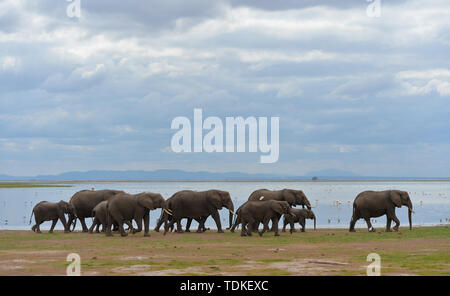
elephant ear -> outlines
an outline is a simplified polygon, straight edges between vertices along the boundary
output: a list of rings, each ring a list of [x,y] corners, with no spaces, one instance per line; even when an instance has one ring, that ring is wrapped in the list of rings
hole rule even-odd
[[[393,202],[396,207],[400,208],[402,205],[401,201],[401,197],[399,193],[395,190],[391,190],[390,194],[390,198],[392,202]]]
[[[222,207],[221,197],[219,193],[217,191],[213,190],[211,191],[210,191],[207,197],[209,202],[214,205],[215,208],[218,209]]]
[[[139,195],[137,199],[137,203],[141,206],[150,210],[156,209],[155,208],[153,202],[150,197],[149,197],[145,195]]]
[[[272,207],[273,210],[279,214],[283,214],[283,208],[281,204],[277,202],[273,202],[271,207]]]

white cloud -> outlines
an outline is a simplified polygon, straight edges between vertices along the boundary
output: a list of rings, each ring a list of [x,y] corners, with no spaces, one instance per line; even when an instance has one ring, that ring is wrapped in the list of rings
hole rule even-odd
[[[430,93],[435,92],[442,96],[446,96],[450,95],[450,70],[446,69],[431,69],[433,70],[417,71],[404,71],[397,73],[396,78],[399,82],[405,93],[409,95],[425,95]]]

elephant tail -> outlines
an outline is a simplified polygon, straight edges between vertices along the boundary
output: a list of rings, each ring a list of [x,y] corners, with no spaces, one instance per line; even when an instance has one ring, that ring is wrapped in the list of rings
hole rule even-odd
[[[32,217],[34,213],[34,207],[33,209],[30,216],[29,225],[31,224]]]
[[[355,218],[356,216],[356,204],[354,201],[353,206],[352,218]]]

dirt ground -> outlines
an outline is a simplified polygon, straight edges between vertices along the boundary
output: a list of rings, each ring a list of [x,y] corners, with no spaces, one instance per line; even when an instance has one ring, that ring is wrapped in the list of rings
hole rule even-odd
[[[414,228],[413,230],[402,229],[398,232],[387,233],[383,232],[369,233],[364,229],[358,229],[356,233],[350,233],[344,229],[329,229],[307,230],[307,232],[281,233],[281,237],[274,237],[272,233],[265,233],[264,236],[241,237],[239,232],[219,234],[213,231],[202,233],[170,233],[165,236],[161,233],[151,232],[151,237],[143,237],[142,233],[121,237],[117,234],[112,237],[107,237],[103,234],[91,234],[78,232],[67,234],[61,232],[36,234],[31,231],[0,230],[0,275],[66,275],[66,269],[70,262],[66,261],[68,254],[77,253],[81,258],[81,275],[90,275],[365,275],[368,263],[367,254],[375,252],[381,256],[381,275],[450,275],[450,230],[448,226]]]

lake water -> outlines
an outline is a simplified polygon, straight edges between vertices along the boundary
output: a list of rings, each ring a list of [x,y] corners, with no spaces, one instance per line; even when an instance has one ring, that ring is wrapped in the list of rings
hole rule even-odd
[[[69,200],[73,194],[80,190],[87,189],[117,189],[132,193],[149,191],[161,193],[166,199],[176,192],[184,189],[201,191],[211,189],[219,189],[229,191],[232,197],[236,209],[243,203],[254,190],[265,188],[275,190],[290,188],[303,190],[313,206],[317,219],[317,226],[321,228],[329,227],[348,228],[352,212],[352,203],[357,194],[366,190],[379,190],[398,189],[408,191],[412,200],[415,212],[412,219],[414,225],[427,225],[450,224],[450,181],[434,181],[400,182],[396,181],[358,182],[271,182],[259,181],[257,182],[105,182],[79,183],[69,184],[73,187],[55,188],[22,188],[0,189],[0,229],[30,229],[29,221],[31,212],[35,204],[43,200],[50,201]],[[402,226],[408,226],[407,208],[403,207],[395,210]],[[381,229],[385,227],[386,220],[384,216],[372,220],[375,228]],[[150,212],[151,229],[156,225],[156,220],[160,215],[160,209]],[[225,209],[220,211],[223,228],[228,227],[228,213]],[[209,217],[206,223],[207,227],[216,228],[213,218]],[[363,219],[357,222],[356,227],[367,227]],[[51,222],[44,222],[41,229],[50,229]],[[307,220],[307,229],[313,227],[313,220]],[[63,229],[62,224],[58,222],[56,229]],[[194,221],[191,229],[196,229],[198,224]],[[88,227],[91,223],[91,219],[86,219]],[[77,229],[81,229],[80,223],[77,223]],[[297,223],[296,228],[300,227]]]

